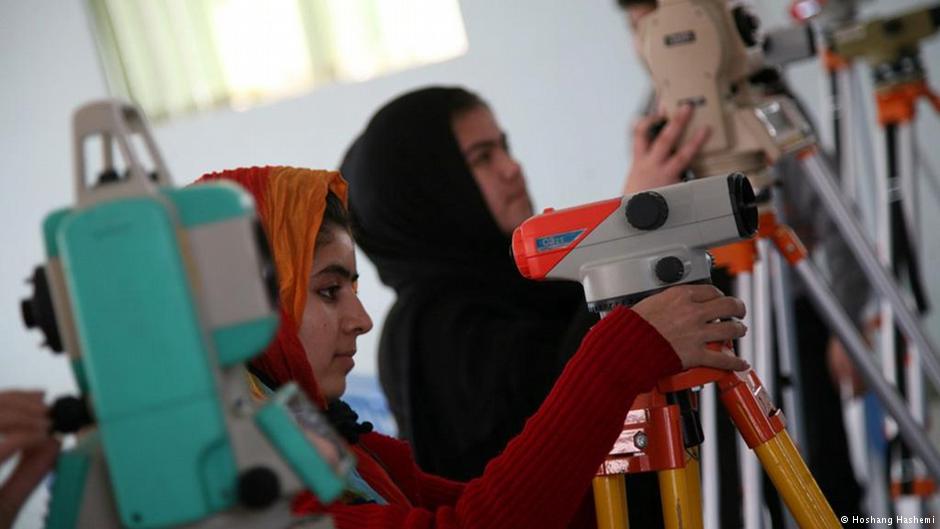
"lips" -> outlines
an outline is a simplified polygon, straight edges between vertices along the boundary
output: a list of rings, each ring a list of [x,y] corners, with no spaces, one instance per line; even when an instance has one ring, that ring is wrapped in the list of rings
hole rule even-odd
[[[355,350],[349,352],[335,353],[333,361],[337,363],[335,365],[341,366],[341,368],[345,373],[349,373],[355,365],[355,361],[353,358],[356,352]]]

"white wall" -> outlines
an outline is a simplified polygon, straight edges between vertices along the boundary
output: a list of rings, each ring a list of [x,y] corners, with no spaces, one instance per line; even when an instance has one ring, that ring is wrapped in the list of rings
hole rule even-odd
[[[155,134],[177,183],[186,183],[207,171],[253,164],[286,164],[335,169],[346,146],[378,106],[401,91],[431,83],[462,84],[477,90],[492,103],[529,175],[530,189],[538,207],[571,205],[616,195],[628,166],[628,121],[648,90],[641,68],[632,56],[627,32],[612,0],[464,0],[462,6],[471,52],[456,60],[361,83],[325,87],[298,98],[240,112],[218,111],[157,127]],[[69,117],[76,106],[107,95],[81,0],[0,0],[0,155],[3,189],[0,195],[0,331],[4,345],[0,357],[0,387],[43,387],[56,396],[73,388],[65,361],[38,347],[40,336],[21,327],[18,301],[29,291],[22,281],[42,257],[38,225],[49,210],[72,201]],[[361,293],[377,329],[360,340],[357,372],[375,373],[374,353],[382,320],[392,295],[379,284],[373,270],[362,258]],[[816,65],[795,67],[793,75],[803,96],[814,105],[818,94]],[[940,39],[933,39],[925,49],[933,83],[940,86]],[[785,1],[761,1],[761,15],[784,23]],[[939,120],[924,108],[921,130],[924,138],[940,138]],[[37,527],[42,504],[34,501],[18,527]],[[928,240],[928,272],[940,262],[940,239]],[[891,2],[879,6],[893,10],[919,2]],[[940,168],[940,152],[930,151],[933,166]],[[935,299],[940,299],[936,277],[932,278]]]
[[[624,27],[612,1],[584,2],[579,8],[567,1],[466,1],[463,10],[471,49],[467,55],[456,60],[361,83],[327,86],[305,96],[241,112],[221,110],[156,127],[156,138],[178,183],[188,182],[206,171],[256,164],[289,164],[322,168],[336,168],[346,147],[376,108],[399,92],[431,83],[460,84],[475,88],[493,104],[530,176],[533,196],[539,205],[571,204],[616,194],[627,167],[625,133],[629,117],[646,88],[637,64],[630,58]],[[42,256],[37,227],[48,210],[71,201],[71,158],[68,123],[72,109],[86,101],[107,95],[80,1],[22,3],[5,0],[1,20],[2,57],[3,143],[0,147],[10,180],[2,199],[0,230],[8,249],[0,266],[0,331],[7,338],[9,353],[0,356],[0,386],[21,384],[65,387],[69,376],[63,363],[37,347],[40,337],[21,328],[17,301],[28,291],[21,281]],[[363,263],[362,293],[378,327],[392,296],[377,281],[368,263]],[[377,331],[361,339],[357,370],[373,372]]]

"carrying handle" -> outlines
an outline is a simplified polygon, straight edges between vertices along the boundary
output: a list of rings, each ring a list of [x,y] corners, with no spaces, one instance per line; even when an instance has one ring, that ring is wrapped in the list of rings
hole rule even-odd
[[[73,116],[74,167],[77,207],[82,208],[94,203],[122,197],[157,194],[157,186],[170,186],[170,177],[143,114],[135,105],[116,99],[106,99],[86,104],[78,109]],[[105,185],[91,186],[87,177],[87,166],[84,146],[86,141],[93,136],[101,136],[103,164],[105,170],[114,170],[113,145],[116,144],[128,170],[126,177]],[[140,135],[154,165],[153,181],[143,166],[134,146],[130,140],[133,134]]]

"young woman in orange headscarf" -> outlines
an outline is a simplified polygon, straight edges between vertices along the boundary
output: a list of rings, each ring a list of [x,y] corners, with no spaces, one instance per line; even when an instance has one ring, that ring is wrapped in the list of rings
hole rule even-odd
[[[319,405],[350,444],[358,462],[343,501],[322,506],[310,493],[294,501],[298,513],[329,512],[338,528],[496,528],[593,526],[593,508],[588,501],[591,479],[620,432],[625,415],[636,395],[651,388],[657,379],[697,365],[743,370],[747,364],[740,359],[706,350],[706,342],[741,337],[746,329],[736,321],[712,322],[744,316],[744,305],[706,285],[676,287],[646,299],[631,309],[618,308],[592,328],[545,401],[503,453],[490,463],[481,477],[463,484],[421,472],[404,442],[369,431],[339,399],[345,388],[345,376],[353,368],[356,338],[373,327],[357,296],[355,251],[345,210],[346,184],[337,172],[266,166],[204,175],[201,181],[219,179],[235,181],[251,192],[272,248],[279,281],[282,324],[273,342],[248,368],[259,396],[292,379]]]

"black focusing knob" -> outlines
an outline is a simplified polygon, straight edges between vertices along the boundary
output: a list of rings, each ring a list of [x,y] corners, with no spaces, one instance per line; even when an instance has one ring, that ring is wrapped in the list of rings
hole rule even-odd
[[[261,509],[270,506],[281,496],[281,488],[277,474],[269,468],[258,466],[250,469],[241,474],[238,479],[238,493],[239,501],[246,507],[250,509]]]
[[[121,180],[121,176],[114,168],[108,168],[103,170],[98,174],[98,178],[96,184],[98,187],[107,185]]]
[[[50,290],[50,286],[43,266],[35,267],[33,274],[29,280],[33,287],[33,294],[28,298],[22,300],[20,305],[22,320],[26,327],[31,329],[38,327],[42,332],[46,340],[45,344],[56,353],[63,352],[62,340],[60,336]]]
[[[53,431],[67,434],[77,432],[84,427],[95,422],[85,400],[81,398],[69,396],[57,399],[53,404],[50,410],[49,414],[52,421],[52,427]]]
[[[638,229],[645,230],[654,230],[662,226],[668,218],[669,207],[666,201],[660,194],[651,191],[636,194],[630,198],[626,206],[625,213],[627,221],[633,226]]]
[[[685,274],[685,266],[680,258],[673,256],[668,256],[661,259],[656,263],[654,271],[658,279],[664,283],[669,284],[674,283],[682,279]]]
[[[742,40],[747,47],[752,47],[758,43],[757,33],[760,26],[760,22],[758,18],[742,6],[737,6],[732,12],[734,21]]]

